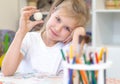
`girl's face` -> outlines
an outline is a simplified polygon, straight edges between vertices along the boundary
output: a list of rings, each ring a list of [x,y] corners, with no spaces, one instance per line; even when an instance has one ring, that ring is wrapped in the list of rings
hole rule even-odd
[[[46,25],[46,32],[47,38],[50,38],[48,39],[55,41],[53,42],[63,41],[69,37],[70,35],[71,37],[71,34],[75,28],[76,24],[75,26],[76,22],[75,19],[74,19],[71,17],[67,16],[65,12],[67,12],[65,10],[61,9],[54,11],[51,15],[51,16],[48,21]]]

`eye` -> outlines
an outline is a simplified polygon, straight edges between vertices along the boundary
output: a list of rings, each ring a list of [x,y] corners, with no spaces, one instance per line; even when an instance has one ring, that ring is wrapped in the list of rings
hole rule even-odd
[[[69,32],[71,32],[71,31],[69,27],[65,27],[63,28]]]
[[[56,17],[57,22],[61,22],[61,19],[58,17]]]

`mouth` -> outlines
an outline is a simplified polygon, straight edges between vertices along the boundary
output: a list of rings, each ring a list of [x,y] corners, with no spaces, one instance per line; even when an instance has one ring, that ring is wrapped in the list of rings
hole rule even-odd
[[[51,33],[55,36],[59,36],[58,35],[54,30],[50,29]]]

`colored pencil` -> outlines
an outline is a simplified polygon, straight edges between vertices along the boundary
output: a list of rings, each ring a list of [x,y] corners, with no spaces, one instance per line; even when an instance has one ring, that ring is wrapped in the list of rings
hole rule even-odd
[[[80,70],[80,72],[83,82],[83,84],[89,84],[88,81],[86,72],[84,70]],[[76,63],[78,64],[82,64],[82,62],[80,58],[76,58]]]
[[[60,52],[61,51],[63,61],[64,60],[66,60],[65,57],[63,50],[61,48]]]
[[[70,77],[69,82],[68,84],[72,84],[73,71],[74,70],[70,69],[69,76]],[[72,64],[74,64],[76,59],[75,55],[73,58]]]

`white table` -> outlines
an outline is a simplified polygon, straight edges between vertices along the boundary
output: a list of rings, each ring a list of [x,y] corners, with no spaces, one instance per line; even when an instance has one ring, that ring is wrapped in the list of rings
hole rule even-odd
[[[63,84],[63,81],[62,76],[56,76],[43,74],[39,73],[35,73],[21,74],[17,73],[13,76],[5,77],[0,73],[0,82],[2,82],[2,84]]]

